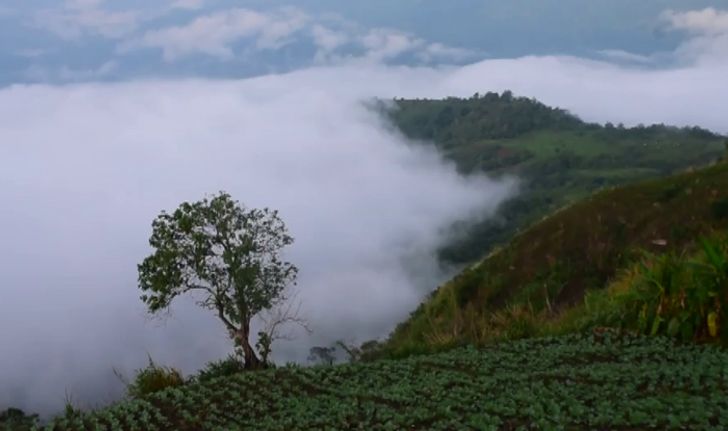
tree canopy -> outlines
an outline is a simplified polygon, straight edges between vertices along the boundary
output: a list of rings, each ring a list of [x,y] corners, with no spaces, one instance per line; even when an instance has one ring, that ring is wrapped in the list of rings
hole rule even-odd
[[[217,195],[192,203],[184,202],[171,214],[163,211],[152,223],[152,233],[149,242],[154,251],[138,266],[139,286],[143,293],[141,297],[151,314],[166,309],[177,296],[191,292],[198,293],[198,305],[215,312],[244,356],[246,368],[255,368],[264,364],[249,343],[251,319],[262,311],[270,309],[284,300],[286,287],[295,283],[298,269],[293,264],[284,260],[281,255],[282,250],[294,242],[277,211],[266,209],[247,209],[223,191]]]

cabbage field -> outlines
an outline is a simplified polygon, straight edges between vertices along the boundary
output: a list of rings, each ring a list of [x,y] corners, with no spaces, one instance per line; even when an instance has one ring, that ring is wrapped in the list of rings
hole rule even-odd
[[[714,347],[676,344],[669,339],[628,336],[607,332],[508,342],[480,349],[462,348],[440,354],[335,366],[303,367],[288,366],[265,371],[244,373],[157,392],[146,398],[126,401],[98,411],[58,418],[43,427],[48,430],[252,430],[262,431],[325,430],[601,430],[676,429],[728,430],[728,352]]]

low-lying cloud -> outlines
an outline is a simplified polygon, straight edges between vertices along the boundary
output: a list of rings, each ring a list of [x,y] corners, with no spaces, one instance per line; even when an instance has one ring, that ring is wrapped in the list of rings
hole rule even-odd
[[[389,130],[381,118],[365,107],[363,93],[337,90],[337,85],[315,79],[317,75],[293,75],[232,82],[188,81],[54,87],[13,87],[0,92],[0,194],[3,210],[0,215],[0,285],[3,291],[0,306],[0,405],[14,405],[45,412],[61,406],[66,390],[83,404],[111,400],[121,387],[113,382],[112,366],[126,372],[144,365],[148,351],[157,361],[191,371],[232,351],[224,330],[212,315],[183,300],[166,321],[150,321],[145,316],[136,286],[136,265],[149,251],[146,244],[152,219],[163,209],[172,210],[182,201],[201,199],[205,194],[225,190],[248,206],[278,208],[297,241],[288,257],[300,267],[299,292],[303,314],[309,321],[314,335],[278,347],[278,358],[304,360],[309,346],[341,338],[360,341],[387,334],[443,277],[433,252],[446,240],[448,227],[457,220],[468,219],[494,209],[512,189],[508,181],[495,182],[483,177],[463,178],[429,147],[410,143]]]

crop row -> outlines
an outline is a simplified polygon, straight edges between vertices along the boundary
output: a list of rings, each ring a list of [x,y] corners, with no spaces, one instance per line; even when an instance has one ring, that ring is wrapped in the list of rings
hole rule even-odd
[[[158,392],[143,400],[131,400],[94,412],[56,419],[45,427],[48,431],[83,430],[254,430],[262,431],[327,430],[412,430],[611,429],[620,430],[643,429],[728,429],[728,352],[714,347],[675,344],[668,339],[607,335],[581,335],[510,342],[483,349],[465,348],[440,354],[397,360],[326,367],[288,367],[242,374]]]

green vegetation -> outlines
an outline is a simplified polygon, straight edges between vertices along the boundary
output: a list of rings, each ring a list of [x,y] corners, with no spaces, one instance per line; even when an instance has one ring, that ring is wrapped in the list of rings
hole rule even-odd
[[[167,367],[156,364],[150,356],[148,365],[144,368],[136,371],[133,381],[127,384],[127,395],[133,398],[140,398],[155,392],[168,388],[182,386],[185,382],[183,377],[180,371],[171,367]]]
[[[216,378],[233,376],[238,373],[245,371],[245,365],[243,360],[237,355],[229,355],[227,358],[216,361],[210,362],[201,370],[196,375],[191,378],[191,381],[204,382],[210,381]]]
[[[653,429],[684,429],[723,430],[728,428],[728,352],[714,348],[675,344],[667,338],[636,337],[607,331],[597,334],[535,339],[505,343],[481,349],[467,348],[429,356],[420,356],[398,361],[381,361],[330,367],[286,368],[246,373],[155,393],[143,399],[127,401],[109,408],[68,419],[59,417],[45,428],[50,430],[254,430],[424,430],[608,429],[615,430]]]
[[[139,286],[143,293],[141,297],[152,314],[167,309],[177,296],[195,293],[202,295],[199,305],[214,312],[224,325],[244,360],[246,369],[266,367],[271,345],[275,338],[277,329],[283,323],[300,321],[294,316],[287,314],[275,316],[266,329],[258,334],[258,353],[250,344],[251,319],[282,304],[286,298],[283,291],[295,282],[298,270],[294,265],[282,259],[281,250],[294,242],[276,211],[244,208],[228,194],[222,192],[216,196],[193,203],[182,203],[171,215],[163,211],[152,223],[153,232],[149,242],[154,252],[139,265]],[[291,311],[290,307],[281,309]]]
[[[495,251],[480,263],[467,269],[437,290],[412,315],[409,320],[399,325],[383,349],[385,355],[404,356],[412,353],[437,351],[461,344],[481,344],[504,338],[510,339],[538,335],[552,321],[574,306],[582,304],[586,291],[602,289],[619,274],[620,269],[628,269],[641,259],[643,251],[672,256],[694,253],[697,247],[696,240],[728,229],[728,217],[716,210],[728,197],[728,163],[720,163],[708,168],[646,183],[600,192],[558,212],[517,235],[510,244]],[[705,284],[704,288],[714,292],[728,287],[724,284],[715,285],[707,275],[692,271],[689,277],[703,277],[692,282]],[[589,311],[597,323],[599,313],[606,313],[601,307],[591,307]],[[679,289],[688,288],[681,279]]]
[[[551,326],[561,332],[577,331],[597,326],[607,326],[634,330],[644,334],[678,337],[684,341],[715,341],[728,346],[728,295],[728,239],[723,235],[715,239],[700,241],[701,250],[693,255],[669,253],[658,255],[648,254],[637,264],[622,273],[607,289],[587,293],[584,304],[573,308],[557,318]]]
[[[15,408],[8,408],[5,410],[0,412],[0,431],[27,431],[32,429],[38,422],[38,415],[35,414],[29,415],[22,410]]]
[[[566,112],[507,92],[462,99],[400,100],[388,111],[397,127],[412,138],[432,141],[463,171],[517,176],[523,180],[521,193],[502,208],[497,218],[475,226],[467,238],[441,251],[443,260],[468,264],[488,254],[436,291],[383,343],[373,341],[357,347],[341,342],[311,348],[311,359],[325,366],[265,368],[278,324],[300,320],[284,311],[271,318],[254,351],[249,342],[249,318],[276,305],[286,284],[294,281],[296,268],[278,259],[278,250],[292,241],[274,212],[245,211],[225,193],[158,216],[150,242],[156,251],[139,266],[142,298],[153,312],[165,308],[175,296],[196,289],[207,295],[202,305],[215,310],[243,352],[213,363],[185,382],[176,370],[149,363],[128,386],[128,399],[110,407],[85,413],[72,408],[45,426],[44,430],[372,430],[681,429],[728,430],[728,350],[728,309],[728,161],[695,170],[719,159],[728,140],[699,128],[601,126],[584,122]],[[0,419],[25,431],[36,419],[14,411]],[[249,227],[263,228],[273,249],[257,249]],[[332,366],[340,356],[348,356],[351,364]],[[272,261],[260,255],[272,252]]]
[[[590,195],[596,190],[674,174],[691,167],[704,166],[721,157],[725,150],[724,138],[699,128],[678,128],[659,125],[626,128],[609,124],[604,126],[586,123],[565,111],[548,107],[534,100],[514,96],[508,91],[501,95],[490,93],[466,99],[449,98],[442,100],[396,100],[394,108],[386,110],[395,126],[410,138],[431,142],[464,173],[486,172],[493,175],[516,175],[521,181],[519,194],[500,209],[497,217],[483,222],[468,230],[462,239],[442,250],[442,260],[458,263],[474,262],[485,255],[496,245],[507,243],[514,235],[555,210]]]

